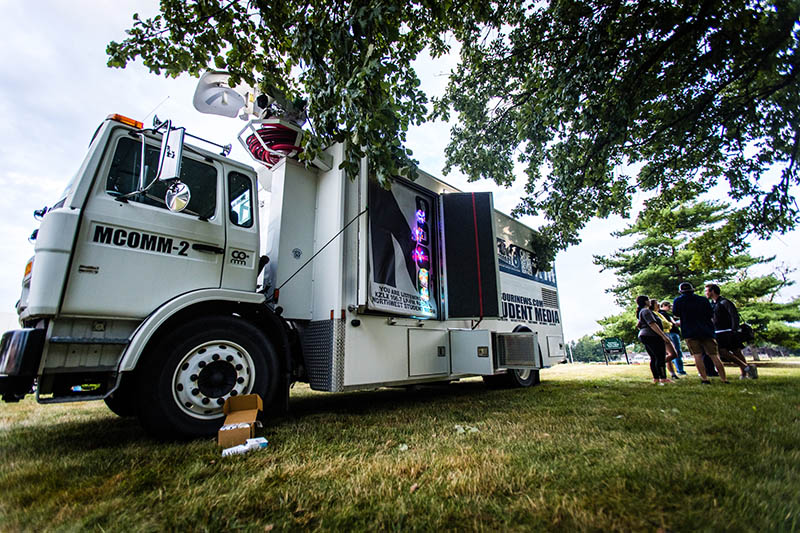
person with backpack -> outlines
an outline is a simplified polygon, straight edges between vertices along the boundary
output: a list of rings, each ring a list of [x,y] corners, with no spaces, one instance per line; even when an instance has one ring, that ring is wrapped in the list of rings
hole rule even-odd
[[[721,296],[720,286],[710,283],[705,286],[705,294],[712,302],[714,328],[721,357],[737,365],[741,372],[740,379],[755,379],[756,375],[752,366],[747,364],[741,349],[745,346],[740,342],[739,331],[741,322],[736,306],[729,300]]]

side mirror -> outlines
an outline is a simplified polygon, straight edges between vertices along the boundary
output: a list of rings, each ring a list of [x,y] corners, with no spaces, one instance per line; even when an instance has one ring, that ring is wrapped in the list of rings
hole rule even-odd
[[[156,179],[160,181],[166,181],[180,178],[180,173],[182,157],[182,152],[185,133],[185,128],[171,128],[171,121],[167,121],[165,131],[162,137],[162,142],[159,159],[159,170]]]
[[[174,181],[168,188],[165,195],[165,203],[169,210],[173,212],[181,212],[187,207],[191,199],[191,193],[189,187],[184,183],[180,181]]]

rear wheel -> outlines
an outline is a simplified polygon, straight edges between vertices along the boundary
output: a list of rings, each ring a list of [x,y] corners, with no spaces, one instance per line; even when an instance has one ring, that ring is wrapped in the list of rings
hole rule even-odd
[[[508,371],[507,378],[511,386],[526,388],[540,383],[539,370],[537,369],[515,369]]]
[[[483,380],[486,385],[491,388],[526,388],[540,383],[539,369],[511,369],[502,374],[487,376],[483,376]]]
[[[224,417],[222,408],[228,397],[257,392],[267,406],[275,396],[278,384],[279,361],[273,346],[259,329],[242,319],[226,316],[197,319],[178,328],[166,336],[148,353],[138,381],[142,397],[138,411],[141,422],[147,431],[155,436],[165,438],[206,436],[215,434],[221,425]]]

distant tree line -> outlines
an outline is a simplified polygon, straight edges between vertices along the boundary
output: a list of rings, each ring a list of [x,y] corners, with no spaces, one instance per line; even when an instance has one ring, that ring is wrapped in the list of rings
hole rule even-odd
[[[572,341],[569,345],[574,362],[592,362],[605,361],[600,338],[589,335],[585,335],[576,341]]]

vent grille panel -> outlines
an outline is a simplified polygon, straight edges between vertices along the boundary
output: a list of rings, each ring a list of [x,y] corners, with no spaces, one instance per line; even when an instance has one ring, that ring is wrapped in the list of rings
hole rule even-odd
[[[315,390],[326,391],[331,391],[333,387],[332,379],[333,375],[333,361],[334,321],[311,321],[302,338],[303,352],[311,388]]]
[[[538,341],[536,333],[524,332],[518,333],[500,333],[495,335],[495,352],[497,355],[497,366],[507,368],[540,368],[538,352]]]
[[[542,301],[544,306],[557,309],[558,307],[558,301],[557,292],[550,289],[542,288]]]

